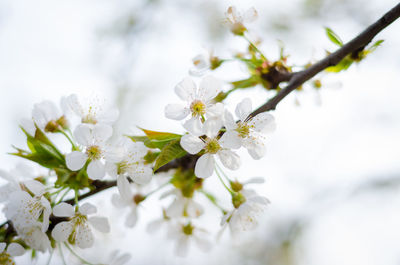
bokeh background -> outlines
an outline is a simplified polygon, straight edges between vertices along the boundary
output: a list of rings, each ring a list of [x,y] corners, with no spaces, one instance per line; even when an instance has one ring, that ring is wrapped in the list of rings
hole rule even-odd
[[[278,128],[268,142],[268,155],[260,161],[254,161],[243,151],[243,167],[230,175],[241,180],[256,176],[264,176],[267,182],[256,189],[273,202],[264,215],[257,230],[234,240],[226,234],[208,254],[192,248],[187,258],[174,257],[172,243],[161,233],[147,234],[146,224],[158,216],[160,206],[156,198],[141,208],[139,225],[132,229],[123,228],[119,213],[111,207],[110,196],[115,190],[106,191],[91,199],[102,207],[101,214],[109,216],[112,222],[112,234],[99,237],[95,247],[78,253],[95,264],[105,262],[109,253],[116,249],[131,253],[133,257],[129,264],[255,264],[292,265],[296,264],[319,265],[357,265],[400,264],[399,240],[400,202],[400,20],[377,36],[386,42],[361,63],[342,73],[323,76],[323,87],[319,92],[306,85],[302,93],[294,93],[282,101],[275,112]],[[330,26],[346,42],[396,4],[397,0],[279,0],[214,1],[210,0],[116,0],[56,1],[0,0],[0,168],[11,169],[20,161],[6,153],[12,151],[11,145],[24,146],[24,137],[18,127],[20,119],[29,116],[34,103],[47,99],[58,101],[61,96],[73,93],[86,97],[100,94],[122,111],[115,130],[128,134],[135,131],[135,125],[154,130],[183,132],[181,125],[164,117],[164,105],[177,101],[173,91],[175,84],[188,74],[192,57],[210,47],[222,58],[246,48],[246,43],[231,34],[222,23],[225,11],[230,4],[245,9],[253,6],[259,11],[259,19],[250,26],[251,33],[264,40],[260,47],[269,59],[279,57],[279,41],[283,42],[291,64],[301,65],[323,57],[326,51],[336,49],[324,35],[324,26]],[[231,109],[245,96],[251,97],[256,107],[272,96],[260,87],[235,93],[227,100]],[[247,76],[242,66],[233,63],[212,73],[227,82]],[[201,224],[211,232],[219,230],[219,212],[205,201],[201,201],[208,208]],[[48,255],[41,255],[35,263],[44,265]],[[18,260],[22,264],[30,264],[26,256]],[[50,264],[62,264],[56,255]],[[216,188],[222,197],[224,190]],[[80,262],[71,258],[72,265]]]

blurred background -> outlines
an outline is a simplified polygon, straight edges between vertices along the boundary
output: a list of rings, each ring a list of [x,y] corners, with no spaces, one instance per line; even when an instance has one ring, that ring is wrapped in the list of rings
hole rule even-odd
[[[306,85],[303,93],[294,93],[282,101],[275,112],[278,128],[268,142],[268,155],[260,161],[255,161],[242,151],[243,165],[239,171],[231,172],[230,176],[243,180],[257,176],[264,176],[267,181],[256,190],[272,202],[256,231],[247,233],[236,240],[226,234],[207,254],[192,247],[187,258],[174,257],[171,244],[162,233],[147,234],[146,224],[160,215],[157,198],[145,204],[141,210],[139,223],[133,230],[124,228],[118,214],[110,205],[111,189],[91,199],[101,206],[101,215],[111,216],[112,234],[100,237],[94,248],[79,252],[84,258],[94,263],[106,263],[107,255],[115,249],[131,253],[133,257],[129,264],[264,264],[351,265],[400,264],[399,240],[400,206],[400,21],[396,21],[376,38],[385,40],[384,44],[361,63],[340,74],[324,75],[322,90],[316,91]],[[122,111],[116,129],[122,133],[131,134],[137,125],[147,129],[183,133],[180,123],[165,119],[163,112],[165,105],[177,101],[173,88],[188,72],[193,56],[211,47],[219,57],[227,57],[246,48],[246,42],[232,35],[222,23],[226,9],[231,4],[243,9],[255,6],[260,18],[249,26],[251,33],[263,40],[260,48],[269,59],[279,58],[279,41],[283,42],[291,64],[300,65],[324,57],[326,51],[336,49],[325,36],[324,27],[329,26],[346,42],[395,5],[397,0],[279,0],[214,1],[210,0],[118,0],[54,1],[0,0],[0,168],[8,170],[20,161],[6,153],[12,151],[11,145],[24,146],[24,137],[18,127],[21,118],[29,117],[34,103],[47,99],[57,101],[62,96],[76,93],[84,98],[100,94]],[[251,97],[256,107],[271,97],[262,87],[236,92],[228,100],[230,110],[245,96]],[[244,68],[234,63],[217,70],[212,74],[228,82],[247,76]],[[218,232],[220,213],[204,201],[207,211],[200,224],[211,232]],[[42,254],[36,264],[44,264],[48,257]],[[50,264],[63,264],[55,256]],[[16,260],[26,265],[27,256]]]

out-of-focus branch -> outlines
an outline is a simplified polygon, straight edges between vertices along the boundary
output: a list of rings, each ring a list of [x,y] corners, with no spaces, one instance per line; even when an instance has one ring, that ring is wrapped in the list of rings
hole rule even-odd
[[[353,39],[344,45],[339,49],[333,53],[302,71],[294,73],[291,77],[288,85],[267,102],[254,111],[251,115],[254,116],[262,112],[276,109],[277,104],[294,90],[313,77],[327,68],[336,65],[349,54],[363,49],[377,34],[388,26],[393,22],[400,17],[400,3],[399,3],[378,20]]]

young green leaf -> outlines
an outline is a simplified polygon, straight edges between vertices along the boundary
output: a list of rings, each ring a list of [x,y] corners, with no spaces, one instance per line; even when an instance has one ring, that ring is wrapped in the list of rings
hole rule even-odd
[[[342,45],[343,47],[343,42],[337,34],[331,29],[327,27],[325,27],[326,34],[331,41],[333,43],[341,47]]]
[[[181,157],[185,155],[186,151],[180,146],[180,139],[175,139],[166,144],[162,149],[161,152],[156,160],[154,168],[154,172],[162,166],[173,160]]]

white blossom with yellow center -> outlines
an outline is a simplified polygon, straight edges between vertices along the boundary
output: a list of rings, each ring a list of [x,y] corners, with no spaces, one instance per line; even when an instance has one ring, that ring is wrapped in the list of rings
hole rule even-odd
[[[102,179],[105,175],[105,165],[104,160],[106,159],[107,151],[106,141],[112,136],[112,127],[104,124],[79,124],[74,131],[74,136],[77,142],[84,147],[84,151],[73,151],[66,156],[66,164],[69,169],[74,171],[79,170],[88,162],[87,169],[87,173],[90,179]]]
[[[165,108],[165,116],[170,119],[178,120],[182,120],[191,115],[190,119],[186,120],[183,125],[192,135],[199,136],[203,134],[203,124],[206,118],[222,116],[223,112],[223,103],[215,103],[213,100],[221,90],[221,82],[212,76],[205,76],[201,81],[198,87],[193,80],[189,77],[186,78],[175,87],[175,93],[187,104],[168,104]]]
[[[204,149],[204,153],[197,161],[195,167],[195,175],[200,178],[205,178],[209,177],[213,174],[215,167],[215,157],[216,155],[225,167],[232,170],[236,170],[241,166],[240,157],[229,148],[232,144],[228,138],[224,134],[220,139],[218,135],[222,126],[222,121],[217,117],[206,120],[204,127],[204,133],[207,138],[199,137],[189,134],[182,136],[180,143],[183,149],[192,154],[197,154]]]
[[[88,215],[94,214],[97,212],[97,208],[93,205],[89,203],[85,203],[79,207],[79,210],[75,211],[72,205],[65,203],[60,203],[54,207],[53,212],[54,215],[60,217],[65,217],[69,218],[69,221],[64,221],[57,224],[52,231],[52,235],[53,239],[59,242],[68,242],[71,244],[75,244],[82,249],[91,247],[94,243],[94,237],[90,227],[92,227],[101,232],[106,233],[110,232],[110,227],[107,218],[95,216],[93,217],[88,217]]]
[[[223,136],[226,137],[228,147],[233,148],[238,148],[242,146],[246,148],[251,156],[255,159],[261,159],[265,154],[266,149],[265,146],[265,135],[271,133],[275,130],[276,126],[274,118],[271,114],[264,112],[259,114],[254,117],[250,117],[252,109],[252,104],[250,98],[244,98],[237,106],[235,112],[240,121],[236,122],[235,121],[231,113],[225,110],[224,119],[224,123],[226,131]]]

